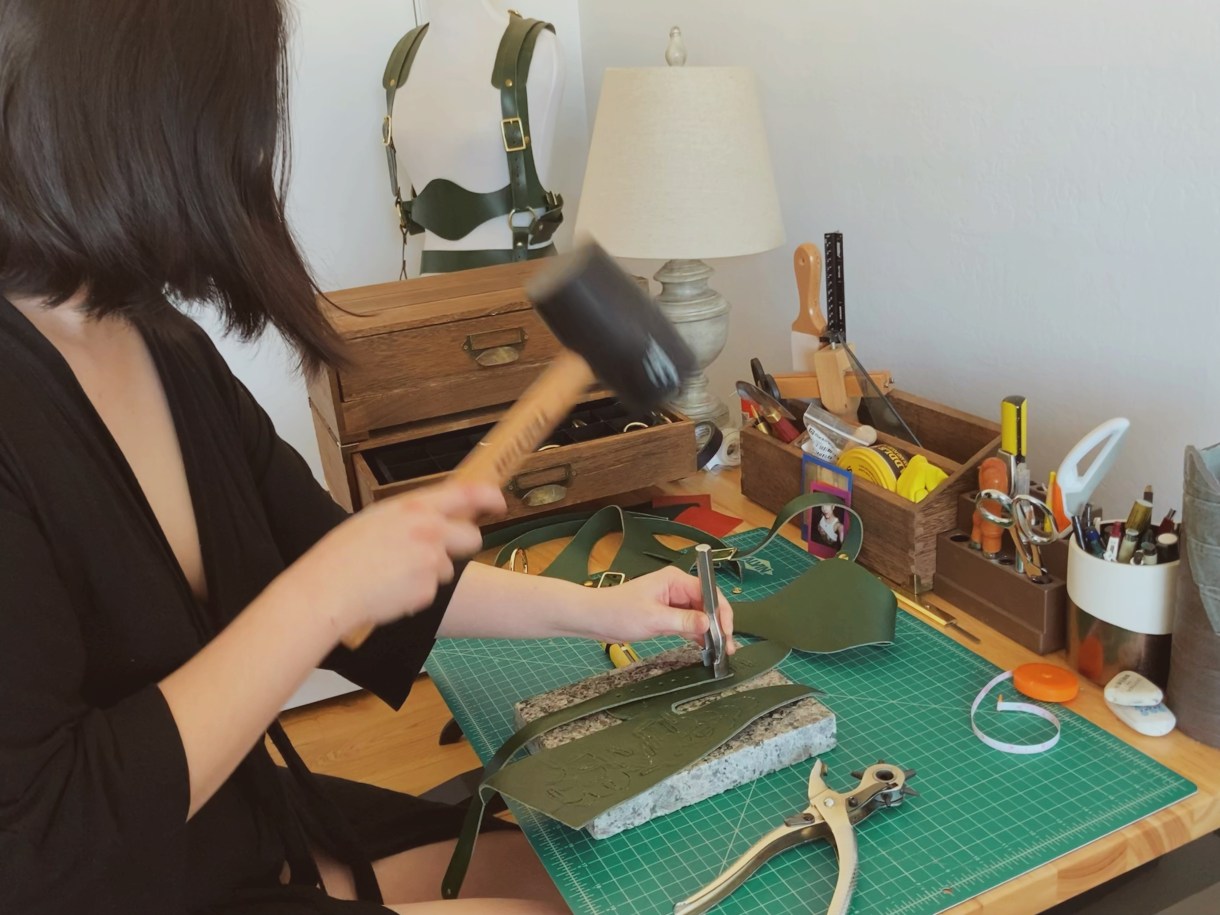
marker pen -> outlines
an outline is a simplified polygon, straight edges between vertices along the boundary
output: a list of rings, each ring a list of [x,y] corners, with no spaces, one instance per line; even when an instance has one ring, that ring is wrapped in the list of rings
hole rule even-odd
[[[1176,509],[1171,508],[1166,514],[1156,529],[1157,534],[1170,533],[1174,532],[1176,526],[1174,520],[1176,513]]]
[[[1136,552],[1140,539],[1140,534],[1138,530],[1128,526],[1124,531],[1117,553],[1116,561],[1120,563],[1130,563]]]
[[[1156,546],[1159,563],[1164,563],[1176,561],[1179,557],[1179,539],[1177,534],[1173,533],[1158,534],[1156,542]]]
[[[1118,552],[1122,539],[1122,522],[1116,521],[1111,524],[1106,542],[1104,557],[1107,561],[1117,561]]]
[[[1101,540],[1101,536],[1095,527],[1090,526],[1085,528],[1084,533],[1086,547],[1089,553],[1099,559],[1104,559],[1105,550]]]

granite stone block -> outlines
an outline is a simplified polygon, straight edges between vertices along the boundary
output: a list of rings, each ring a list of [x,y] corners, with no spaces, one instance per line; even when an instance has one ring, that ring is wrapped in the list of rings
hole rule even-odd
[[[607,811],[589,824],[588,831],[595,838],[604,838],[816,756],[836,746],[836,720],[833,712],[815,698],[806,698],[761,717],[715,751],[649,789]],[[692,646],[669,650],[630,666],[608,672],[517,703],[515,709],[518,726],[621,685],[637,682],[670,670],[700,662],[700,651]],[[619,720],[605,711],[551,730],[528,745],[531,751],[557,746],[618,724]],[[717,695],[758,687],[789,684],[793,681],[775,669]],[[712,695],[677,706],[679,711],[690,711],[718,698]]]

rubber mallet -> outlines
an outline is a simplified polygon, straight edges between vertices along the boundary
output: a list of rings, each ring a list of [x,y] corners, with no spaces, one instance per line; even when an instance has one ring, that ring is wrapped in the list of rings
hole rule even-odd
[[[528,286],[527,292],[536,310],[565,348],[453,472],[453,479],[465,482],[488,482],[502,487],[581,399],[597,379],[615,391],[622,401],[639,410],[650,410],[676,394],[683,380],[698,368],[692,352],[648,295],[597,245],[591,243],[565,256]],[[344,645],[357,648],[372,630],[367,627],[344,636]]]

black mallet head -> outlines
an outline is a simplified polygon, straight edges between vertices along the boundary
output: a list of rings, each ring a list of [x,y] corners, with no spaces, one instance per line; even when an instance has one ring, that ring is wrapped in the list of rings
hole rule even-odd
[[[563,257],[562,262],[534,279],[527,291],[536,309],[563,346],[583,357],[599,380],[615,391],[624,402],[638,409],[649,410],[676,394],[685,378],[697,371],[696,358],[652,299],[637,284],[598,244],[590,243]]]

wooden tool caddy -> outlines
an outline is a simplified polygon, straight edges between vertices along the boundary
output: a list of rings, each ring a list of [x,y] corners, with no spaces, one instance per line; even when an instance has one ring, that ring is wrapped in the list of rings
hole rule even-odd
[[[1067,636],[1067,604],[1066,583],[1067,549],[1066,541],[1043,545],[1041,549],[1042,565],[1047,569],[1046,582],[1035,582],[1016,569],[1014,549],[1007,533],[998,559],[989,559],[970,545],[977,477],[974,488],[960,496],[955,530],[940,534],[937,555],[936,593],[957,607],[1038,654],[1047,654],[1065,647]]]
[[[326,479],[334,499],[353,511],[377,500],[443,479],[544,369],[562,348],[528,300],[523,286],[545,261],[531,261],[330,292],[318,298],[320,308],[347,342],[348,366],[323,370],[309,384],[309,397]],[[540,452],[533,454],[505,488],[509,519],[683,478],[695,470],[695,424],[668,410],[637,416],[615,402],[606,389],[595,387]]]
[[[998,424],[896,389],[888,394],[924,448],[879,432],[877,441],[891,444],[908,454],[922,454],[950,476],[920,503],[912,502],[858,477],[853,482],[852,506],[864,521],[865,535],[859,563],[894,582],[909,585],[913,575],[918,575],[923,587],[934,587],[938,534],[955,529],[959,495],[977,488],[977,465],[999,447],[1000,428]],[[742,494],[773,512],[801,491],[802,451],[796,445],[786,444],[749,427],[741,435],[742,464],[741,468]]]

